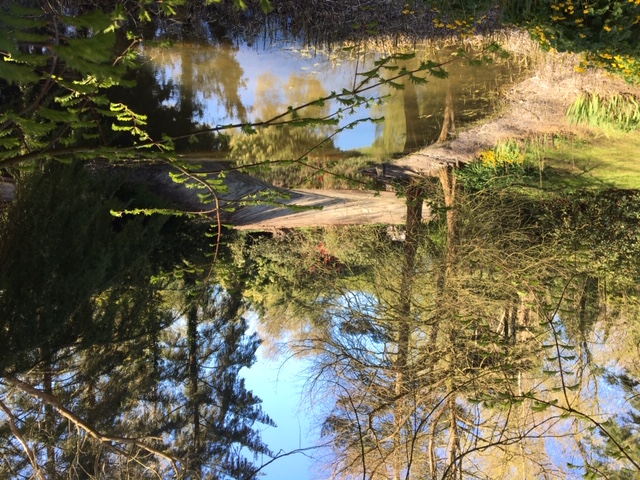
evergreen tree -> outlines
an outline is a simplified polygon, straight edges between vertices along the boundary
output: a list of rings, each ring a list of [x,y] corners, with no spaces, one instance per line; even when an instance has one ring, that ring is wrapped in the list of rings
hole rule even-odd
[[[188,477],[196,479],[250,479],[255,468],[246,455],[272,455],[253,426],[257,423],[273,426],[273,421],[259,408],[260,399],[247,390],[239,373],[242,368],[251,366],[255,360],[255,352],[259,344],[256,335],[246,336],[247,324],[242,315],[243,303],[240,291],[226,291],[218,286],[208,288],[198,296],[187,298],[185,319],[166,331],[162,387],[165,393],[170,393],[171,400],[164,406],[168,413],[167,431],[175,440],[173,446],[176,456],[185,459]]]
[[[4,334],[0,342],[0,372],[11,373],[27,370],[44,360],[42,352],[54,353],[67,348],[82,348],[99,343],[122,341],[161,328],[152,321],[142,321],[142,314],[156,290],[148,283],[151,276],[158,273],[151,264],[154,250],[162,244],[160,232],[167,219],[158,217],[150,219],[137,218],[115,219],[109,211],[124,209],[133,199],[120,198],[122,178],[105,176],[98,171],[92,173],[80,163],[71,166],[52,164],[43,167],[19,183],[16,201],[7,210],[0,228],[0,257],[3,267],[0,277],[0,310],[3,314],[0,320]]]
[[[255,469],[244,453],[269,454],[253,424],[273,424],[259,408],[260,400],[246,389],[238,371],[252,364],[258,343],[256,336],[245,337],[246,322],[241,316],[243,304],[240,290],[230,293],[211,287],[200,296],[187,296],[187,312],[184,325],[171,294],[167,290],[165,269],[182,262],[181,248],[199,247],[187,241],[185,221],[177,219],[111,216],[108,211],[143,205],[118,175],[103,176],[99,166],[50,164],[20,183],[17,200],[5,213],[1,223],[0,258],[5,266],[0,277],[0,308],[4,332],[1,357],[0,430],[4,459],[0,476],[48,478],[156,478],[174,470],[191,478],[249,478]],[[197,224],[190,237],[202,239]],[[189,266],[203,260],[191,253]],[[195,281],[196,269],[189,267],[191,274]]]

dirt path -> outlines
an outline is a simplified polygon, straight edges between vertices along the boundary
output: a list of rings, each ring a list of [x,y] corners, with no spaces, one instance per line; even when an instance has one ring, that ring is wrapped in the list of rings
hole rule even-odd
[[[228,169],[229,165],[201,158],[190,158],[204,170],[213,174],[226,169],[225,180],[227,193],[218,192],[218,197],[223,208],[221,212],[222,221],[242,230],[266,230],[342,225],[385,224],[397,225],[405,223],[407,211],[405,199],[399,197],[393,192],[380,192],[360,190],[317,190],[307,189],[283,190],[241,172]],[[136,168],[133,172],[136,182],[146,184],[150,190],[172,201],[185,211],[198,212],[209,212],[215,205],[201,203],[198,194],[201,190],[186,188],[184,184],[172,182],[168,174],[170,169],[169,165],[155,165]],[[429,215],[429,210],[425,209],[424,215]]]
[[[405,199],[397,197],[394,192],[382,192],[343,190],[294,190],[289,192],[291,197],[282,203],[296,206],[295,210],[271,205],[259,205],[242,208],[231,214],[229,220],[238,230],[269,230],[273,229],[349,225],[380,224],[400,225],[405,223],[407,211]],[[300,211],[300,207],[309,209]]]

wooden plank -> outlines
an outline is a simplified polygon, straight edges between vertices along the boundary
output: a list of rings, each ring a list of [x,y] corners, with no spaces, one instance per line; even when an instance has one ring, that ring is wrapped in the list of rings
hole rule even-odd
[[[382,192],[347,190],[291,190],[290,198],[281,200],[284,206],[264,205],[257,205],[240,208],[227,217],[229,222],[237,229],[246,230],[266,230],[270,229],[341,225],[386,224],[396,225],[406,223],[406,202],[391,192]],[[293,205],[297,208],[286,208],[286,205]],[[300,207],[312,209],[300,211]]]

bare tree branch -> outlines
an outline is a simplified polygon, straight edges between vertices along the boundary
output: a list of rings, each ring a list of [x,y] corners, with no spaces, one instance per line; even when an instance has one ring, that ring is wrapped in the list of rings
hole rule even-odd
[[[83,420],[64,406],[60,400],[53,395],[47,393],[13,376],[7,376],[4,379],[8,384],[42,401],[46,404],[51,406],[63,417],[70,421],[79,428],[83,430],[92,437],[104,444],[118,443],[128,445],[139,448],[148,452],[169,462],[172,466],[176,474],[179,475],[180,469],[179,464],[181,463],[180,459],[147,444],[139,439],[108,435],[100,432],[91,425]]]
[[[21,444],[34,470],[34,472],[40,480],[47,480],[46,477],[39,467],[35,453],[30,447],[28,443],[16,425],[15,418],[11,411],[4,402],[0,401],[0,407],[8,417],[8,421],[11,432]]]

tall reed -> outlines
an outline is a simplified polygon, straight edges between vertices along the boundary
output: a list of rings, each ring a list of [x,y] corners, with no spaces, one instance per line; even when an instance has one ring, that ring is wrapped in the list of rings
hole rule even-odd
[[[640,104],[636,96],[629,94],[616,94],[605,96],[594,93],[584,92],[579,96],[569,108],[567,112],[567,116],[570,120],[572,124],[586,124],[594,127],[603,128],[610,128],[625,131],[630,131],[640,129]]]

